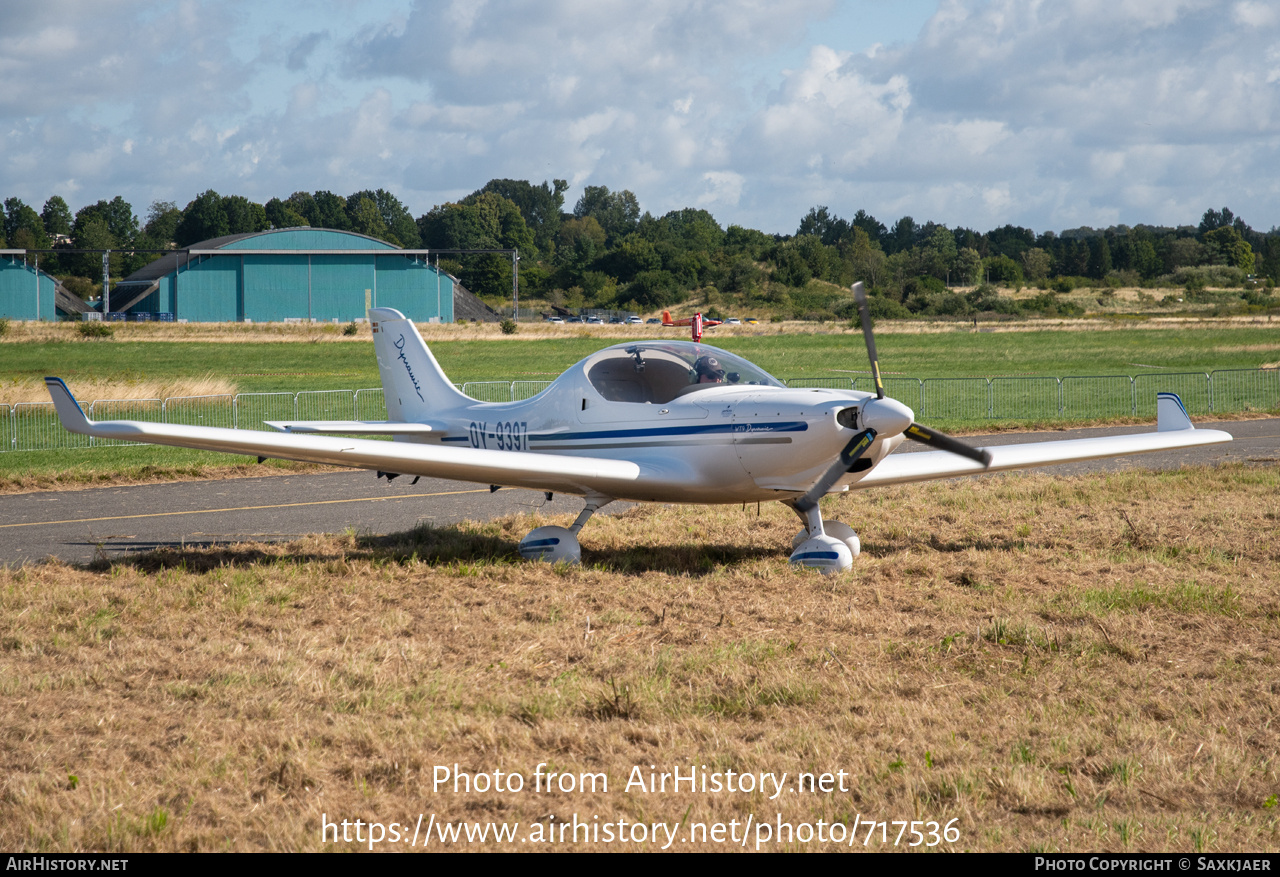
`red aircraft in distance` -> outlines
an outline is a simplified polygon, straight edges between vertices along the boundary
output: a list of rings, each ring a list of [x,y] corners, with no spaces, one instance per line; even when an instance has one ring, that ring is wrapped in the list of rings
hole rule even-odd
[[[699,314],[694,317],[684,318],[676,320],[671,317],[669,311],[663,311],[662,316],[662,324],[667,327],[683,327],[692,326],[696,317],[702,316]],[[701,323],[704,328],[709,328],[720,325],[723,321],[702,317]]]
[[[704,329],[720,325],[724,321],[704,318],[700,312],[691,317],[673,321],[669,311],[664,311],[662,317],[664,327],[692,327],[692,339],[696,342],[701,340]]]

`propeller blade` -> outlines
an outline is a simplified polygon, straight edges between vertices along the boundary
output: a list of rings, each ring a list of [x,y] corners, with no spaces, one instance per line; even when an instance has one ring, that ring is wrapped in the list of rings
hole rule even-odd
[[[865,343],[870,360],[877,398],[883,399],[885,394],[879,368],[870,313],[863,284],[860,280],[854,284],[852,288],[864,334]]]
[[[875,439],[876,433],[875,429],[867,428],[853,437],[840,454],[838,458],[803,496],[796,500],[795,506],[800,512],[805,512],[814,507],[838,480],[851,470]]]
[[[975,461],[986,467],[990,465],[992,457],[989,451],[974,448],[937,430],[913,422],[902,433],[909,438]],[[859,280],[852,288],[862,326],[878,400],[886,399],[879,367],[868,303],[863,283]],[[800,500],[809,501],[819,486],[826,482],[825,487],[815,497],[820,498],[840,476],[830,477],[835,466]],[[899,405],[902,411],[875,411],[876,415],[884,419],[891,419],[894,414],[901,414],[904,420],[911,415],[909,409]],[[869,402],[864,408],[864,424],[872,410]],[[847,451],[859,440],[856,436]],[[873,438],[875,432],[869,429]]]
[[[967,458],[976,461],[985,467],[990,465],[992,457],[988,450],[975,448],[941,432],[913,422],[903,433],[906,437]]]

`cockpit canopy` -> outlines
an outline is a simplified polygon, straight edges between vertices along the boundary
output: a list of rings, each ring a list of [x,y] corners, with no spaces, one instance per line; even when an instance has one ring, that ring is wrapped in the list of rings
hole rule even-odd
[[[782,383],[748,361],[729,352],[707,345],[681,341],[648,341],[612,346],[591,357],[584,365],[587,380],[607,401],[664,404],[682,395],[713,387],[754,385],[759,386],[784,387]]]

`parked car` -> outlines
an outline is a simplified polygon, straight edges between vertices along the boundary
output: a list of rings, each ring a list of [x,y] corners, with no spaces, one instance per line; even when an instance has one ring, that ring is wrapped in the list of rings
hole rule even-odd
[[[565,320],[558,316],[554,316],[546,319],[546,322],[556,324],[564,324]]]
[[[661,324],[661,320],[657,318],[650,318],[645,321],[646,324]]]
[[[734,317],[735,318],[729,318],[725,321],[727,325],[742,325],[742,320],[738,318]]]
[[[748,318],[745,322],[749,325],[758,325],[758,320],[754,318]]]

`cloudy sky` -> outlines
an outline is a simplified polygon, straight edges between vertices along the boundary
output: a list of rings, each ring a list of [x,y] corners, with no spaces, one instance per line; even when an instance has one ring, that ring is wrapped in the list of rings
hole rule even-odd
[[[1206,207],[1229,206],[1259,230],[1280,224],[1280,2],[1269,0],[457,0],[4,0],[0,16],[0,197],[19,196],[38,210],[50,194],[62,194],[73,208],[122,194],[142,217],[154,199],[185,204],[207,188],[264,202],[297,190],[387,188],[416,216],[498,178],[569,180],[569,209],[587,184],[632,190],[654,215],[690,205],[710,210],[721,222],[787,234],[818,203],[845,217],[864,208],[888,225],[901,215],[984,230],[1010,222],[1041,230],[1126,223],[1195,224]]]

